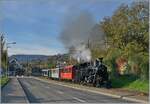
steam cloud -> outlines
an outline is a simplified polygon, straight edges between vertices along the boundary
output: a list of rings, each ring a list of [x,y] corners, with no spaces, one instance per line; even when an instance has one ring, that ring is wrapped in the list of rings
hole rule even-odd
[[[78,45],[80,46],[76,46],[75,49],[74,54],[73,52],[72,57],[78,61],[78,62],[83,61],[90,61],[91,59],[91,52],[87,47],[86,49],[85,45]]]
[[[70,51],[71,56],[75,59],[79,61],[77,62],[84,61],[90,61],[91,59],[91,52],[88,46],[88,41],[89,39],[93,41],[94,40],[98,38],[98,36],[94,37],[93,33],[92,36],[91,33],[92,28],[96,25],[94,24],[96,24],[94,20],[93,19],[92,15],[88,12],[82,12],[78,15],[74,15],[74,17],[71,17],[67,18],[67,22],[65,22],[65,25],[60,37],[60,38],[66,49],[68,49],[68,51]],[[93,32],[95,35],[95,29],[94,32]]]

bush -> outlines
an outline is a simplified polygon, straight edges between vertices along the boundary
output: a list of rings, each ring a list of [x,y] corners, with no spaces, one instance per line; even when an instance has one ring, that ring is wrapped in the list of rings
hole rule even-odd
[[[1,82],[1,87],[5,85],[9,80],[9,78],[5,76],[3,78],[2,76],[0,80]]]
[[[139,80],[136,80],[128,85],[126,88],[137,91],[148,93],[149,91],[149,81],[147,80],[143,80],[137,79]]]
[[[131,83],[137,79],[137,77],[133,75],[123,75],[116,77],[112,77],[111,79],[112,83],[112,87],[117,88],[122,88],[127,86]]]
[[[108,67],[109,71],[111,72],[111,76],[117,76],[117,74],[118,74],[116,69],[117,67],[116,63],[116,59],[121,55],[121,51],[117,49],[113,48],[115,49],[112,49],[108,50],[108,53],[104,61],[104,62]]]
[[[131,57],[131,54],[128,58],[128,63],[130,68],[129,71],[131,73],[138,76],[139,78],[140,76],[140,79],[144,80],[148,80],[149,78],[149,57],[148,53],[144,52],[139,52],[141,53],[133,54]]]
[[[139,66],[141,71],[140,76],[141,79],[144,80],[148,80],[149,78],[149,57],[148,53],[142,53],[141,58],[140,62],[141,60],[141,62]]]
[[[114,88],[124,88],[130,90],[138,91],[148,93],[149,89],[149,81],[147,80],[140,80],[137,76],[131,75],[122,75],[124,76],[115,77],[111,78],[112,86]]]

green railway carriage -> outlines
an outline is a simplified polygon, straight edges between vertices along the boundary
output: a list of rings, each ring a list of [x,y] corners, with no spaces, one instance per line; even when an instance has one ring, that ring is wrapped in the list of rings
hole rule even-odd
[[[50,68],[48,71],[48,78],[51,78],[52,77]]]

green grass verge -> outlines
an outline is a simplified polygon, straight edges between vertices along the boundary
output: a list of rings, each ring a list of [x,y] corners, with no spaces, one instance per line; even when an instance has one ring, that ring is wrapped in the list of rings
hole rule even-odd
[[[149,89],[149,81],[148,80],[144,81],[136,78],[137,77],[131,76],[117,76],[119,77],[111,78],[112,83],[112,87],[115,88],[124,88],[130,90],[138,91],[148,93]]]
[[[148,93],[149,89],[149,81],[147,80],[148,81],[143,81],[139,79],[135,81],[127,86],[126,88],[133,90],[139,91],[142,92]]]
[[[0,78],[1,86],[2,88],[9,80],[9,78],[5,76],[6,77],[2,77]]]

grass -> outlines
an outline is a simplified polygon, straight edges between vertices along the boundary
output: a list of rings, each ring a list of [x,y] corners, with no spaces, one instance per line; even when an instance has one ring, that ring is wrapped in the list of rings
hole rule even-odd
[[[148,93],[149,89],[149,81],[147,80],[144,81],[136,78],[137,77],[131,76],[119,76],[115,78],[111,78],[112,83],[112,87],[115,88],[125,88],[125,89],[137,91],[142,92]]]
[[[127,86],[126,88],[133,90],[134,90],[147,93],[149,90],[149,81],[147,80],[148,81],[143,81],[139,79],[140,80],[137,80]]]
[[[1,86],[2,88],[9,80],[9,78],[5,76],[0,78]]]

